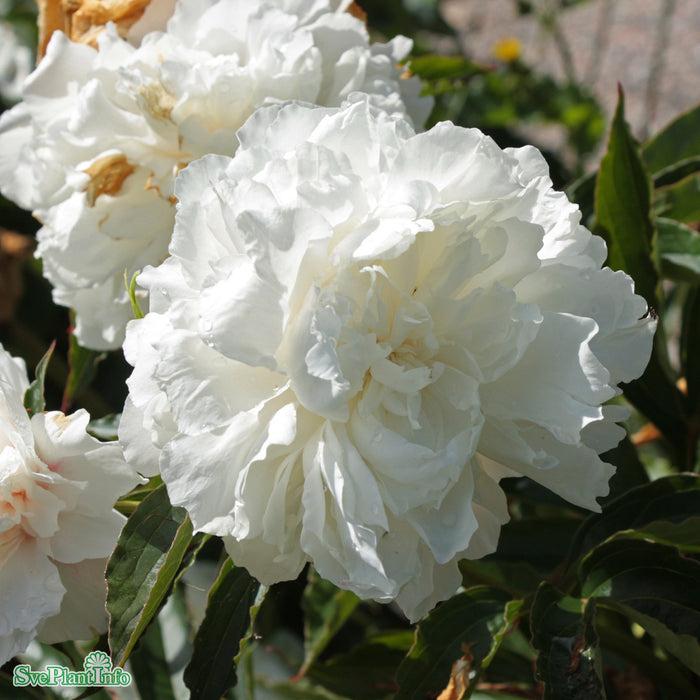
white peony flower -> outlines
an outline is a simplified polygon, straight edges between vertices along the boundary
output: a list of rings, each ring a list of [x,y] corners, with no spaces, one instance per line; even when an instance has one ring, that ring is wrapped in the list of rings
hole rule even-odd
[[[11,23],[0,20],[0,97],[7,103],[13,103],[21,98],[23,81],[28,76],[32,69],[32,53],[30,49],[22,44]]]
[[[43,259],[44,273],[54,286],[54,301],[77,310],[76,335],[82,345],[102,350],[121,346],[125,324],[132,314],[123,279],[126,268],[130,275],[148,264],[157,265],[165,258],[174,220],[173,184],[178,171],[190,161],[208,153],[233,154],[237,147],[236,131],[256,108],[292,98],[335,107],[353,91],[370,93],[375,104],[391,113],[408,117],[421,126],[432,105],[430,98],[420,98],[419,78],[399,79],[403,69],[397,65],[411,50],[411,40],[400,36],[386,44],[370,44],[365,24],[345,11],[350,0],[180,0],[164,31],[142,32],[165,18],[150,12],[132,29],[131,42],[120,38],[112,24],[98,37],[99,50],[69,41],[60,31],[51,38],[45,58],[26,83],[23,102],[0,118],[0,191],[35,214],[44,225],[39,234],[38,256]]]
[[[91,638],[107,629],[104,572],[107,558],[113,550],[125,518],[112,508],[118,497],[139,483],[139,478],[125,463],[120,447],[115,443],[102,443],[85,433],[90,416],[82,409],[69,416],[56,412],[36,414],[30,419],[23,405],[23,395],[29,385],[23,360],[11,357],[0,345],[0,665],[25,648],[34,637],[46,643]]]
[[[625,409],[602,405],[620,392],[615,385],[640,376],[649,358],[654,328],[629,276],[603,267],[605,243],[582,226],[577,207],[552,188],[546,163],[535,147],[503,150],[481,132],[443,123],[418,136],[407,122],[378,112],[359,96],[336,110],[294,104],[258,111],[237,134],[241,145],[235,157],[207,156],[182,171],[176,186],[179,209],[168,261],[138,278],[150,292],[150,314],[128,326],[124,353],[134,368],[120,434],[127,459],[147,474],[160,470],[173,503],[187,508],[196,529],[222,536],[233,559],[266,584],[295,577],[308,560],[330,581],[367,599],[395,601],[414,621],[459,587],[458,559],[477,558],[495,550],[501,524],[508,520],[505,495],[497,484],[504,475],[527,475],[576,505],[596,510],[614,469],[597,456],[620,441]]]

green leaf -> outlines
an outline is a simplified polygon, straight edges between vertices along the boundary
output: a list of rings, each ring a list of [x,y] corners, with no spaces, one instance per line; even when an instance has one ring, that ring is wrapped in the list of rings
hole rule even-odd
[[[349,696],[336,694],[320,686],[313,685],[308,678],[302,678],[297,681],[292,682],[286,681],[276,681],[269,679],[264,676],[260,676],[256,678],[256,687],[264,691],[270,691],[264,696],[278,700],[348,700]]]
[[[485,68],[461,56],[429,55],[411,58],[410,69],[412,73],[428,81],[435,81],[443,79],[453,80],[467,78],[477,74],[482,74],[486,72]]]
[[[633,278],[637,293],[643,296],[651,306],[660,309],[657,293],[657,275],[652,259],[655,242],[655,231],[651,217],[651,186],[650,179],[624,117],[624,94],[620,91],[619,101],[612,125],[607,152],[602,160],[596,184],[595,201],[595,213],[598,231],[605,239],[608,246],[608,265],[615,270],[624,270]]]
[[[680,222],[660,217],[655,220],[658,232],[658,247],[661,264],[661,272],[663,277],[674,280],[695,283],[700,282],[700,234]]]
[[[303,596],[302,605],[305,612],[304,632],[305,636],[305,659],[298,676],[303,676],[311,663],[317,659],[331,640],[344,624],[361,601],[353,592],[340,589],[328,581],[320,577],[311,567],[308,574],[308,583]]]
[[[455,596],[441,605],[418,624],[414,644],[397,671],[397,679],[400,689],[394,700],[424,699],[433,693],[438,694],[448,686],[454,664],[462,658],[466,661],[470,678],[488,665],[497,650],[504,635],[513,625],[517,617],[522,601],[512,601],[510,595],[500,590],[479,585]]]
[[[106,357],[106,353],[84,348],[78,344],[73,332],[70,333],[70,345],[68,355],[70,369],[62,401],[62,409],[64,413],[68,411],[73,402],[91,382],[95,376],[98,364]]]
[[[683,553],[691,553],[696,554],[700,553],[700,517],[691,517],[681,523],[676,523],[661,521],[656,521],[648,524],[637,530],[623,530],[617,536],[627,538],[636,538],[676,547]]]
[[[398,690],[395,678],[398,667],[414,641],[414,632],[410,630],[396,632],[385,632],[372,636],[348,653],[336,656],[324,664],[314,663],[308,668],[307,677],[323,686],[332,692],[354,698],[365,698],[369,700],[378,700]]]
[[[479,585],[485,585],[501,589],[515,597],[522,597],[526,594],[536,590],[542,579],[542,574],[535,569],[531,564],[524,562],[511,562],[476,560],[464,560],[458,562],[459,568],[462,575],[462,585],[466,588]]]
[[[600,655],[597,636],[593,623],[595,612],[595,601],[585,601],[567,596],[548,583],[544,581],[538,591],[532,606],[530,618],[532,631],[532,643],[539,652],[537,659],[537,675],[545,684],[544,699],[571,698],[601,699],[606,697],[602,680]]]
[[[122,665],[139,638],[153,618],[171,586],[192,537],[192,526],[184,509],[170,505],[165,486],[162,485],[151,492],[138,506],[126,523],[106,569],[107,591],[107,611],[110,617],[109,632],[109,642],[114,665]]]
[[[610,492],[608,496],[599,499],[599,504],[604,505],[619,496],[626,493],[631,489],[649,482],[649,477],[640,459],[636,448],[627,435],[621,442],[614,448],[600,455],[602,460],[615,466],[616,470],[609,482]]]
[[[570,548],[572,539],[580,524],[580,519],[557,517],[534,517],[506,523],[502,528],[497,551],[484,560],[490,562],[527,563],[539,571],[548,572],[557,567],[566,556]]]
[[[170,671],[166,660],[161,627],[156,618],[142,637],[138,646],[130,656],[131,670],[132,676],[141,697],[146,698],[158,698],[158,700],[175,700],[175,695],[170,678]]]
[[[105,441],[113,441],[118,439],[118,429],[121,416],[122,413],[110,414],[101,418],[90,421],[87,429],[90,434],[99,439]]]
[[[602,513],[592,515],[581,525],[572,543],[570,561],[574,562],[584,554],[620,531],[635,529],[642,531],[662,531],[656,523],[660,522],[681,524],[690,518],[700,516],[700,476],[689,474],[679,474],[658,479],[650,483],[634,488],[606,505]]]
[[[582,596],[598,598],[640,624],[663,646],[695,673],[700,674],[700,598],[697,593],[700,588],[700,562],[681,556],[677,548],[648,541],[618,537],[600,544],[582,560],[578,570]]]
[[[54,700],[57,696],[53,694],[47,689],[26,687],[28,688],[15,687],[12,682],[11,678],[3,673],[0,676],[0,696],[5,700]]]
[[[665,357],[664,336],[658,328],[651,357],[642,377],[622,386],[625,397],[649,419],[662,432],[673,461],[681,468],[687,466],[685,446],[688,434],[685,399],[670,376]]]
[[[25,393],[24,398],[24,405],[30,415],[44,411],[45,407],[44,389],[47,367],[55,348],[56,343],[54,340],[47,351],[36,366],[35,374],[35,378],[31,383]]]
[[[237,682],[235,658],[243,651],[242,640],[250,636],[254,617],[261,602],[257,595],[261,589],[260,584],[241,567],[236,567],[228,557],[209,593],[205,617],[195,637],[193,656],[185,671],[184,680],[193,697],[203,700],[217,700]]]
[[[700,170],[700,104],[679,116],[648,141],[643,148],[643,155],[649,169],[654,176],[655,180],[667,177],[670,173],[679,168],[691,164]]]
[[[656,215],[686,223],[695,223],[700,221],[700,174],[694,173],[672,185],[657,188],[654,198],[654,211]]]

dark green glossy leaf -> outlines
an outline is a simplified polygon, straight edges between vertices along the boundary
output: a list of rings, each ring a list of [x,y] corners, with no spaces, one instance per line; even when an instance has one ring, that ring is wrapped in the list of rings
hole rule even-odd
[[[156,618],[147,631],[141,638],[139,644],[130,657],[130,663],[131,673],[135,684],[142,698],[158,698],[158,700],[175,700],[175,695],[170,678],[170,672],[165,656],[161,626]]]
[[[405,630],[400,632],[382,633],[371,637],[348,653],[336,656],[324,664],[315,663],[310,666],[307,673],[308,678],[322,685],[332,692],[354,698],[365,698],[369,700],[384,698],[398,690],[395,678],[398,666],[404,658],[414,640],[414,631]]]
[[[658,245],[662,276],[669,279],[694,283],[700,283],[700,234],[680,222],[659,217],[655,220],[658,232]]]
[[[663,522],[680,524],[690,518],[700,516],[700,476],[692,474],[680,474],[661,478],[633,489],[607,504],[602,513],[591,515],[581,526],[576,534],[571,547],[570,560],[573,562],[594,547],[620,531],[631,529],[646,530],[651,523]]]
[[[261,601],[257,599],[260,585],[244,568],[236,567],[228,557],[209,593],[205,617],[195,637],[193,656],[185,671],[184,680],[193,697],[203,700],[217,700],[237,682],[235,659],[241,650],[242,640],[250,636],[254,617],[250,610],[258,607]]]
[[[56,345],[55,340],[36,366],[35,374],[35,378],[31,383],[25,393],[24,398],[24,405],[30,415],[44,411],[45,407],[44,388],[47,367]]]
[[[584,698],[592,700],[606,698],[602,680],[600,656],[597,636],[593,623],[595,612],[595,601],[585,601],[567,596],[545,581],[539,588],[531,609],[532,643],[539,653],[537,660],[537,675],[545,683],[544,698],[555,700],[566,698]]]
[[[617,537],[598,546],[581,561],[578,570],[582,597],[598,597],[640,624],[662,645],[695,673],[700,673],[700,596],[700,562],[682,556],[676,548],[644,540]]]
[[[655,243],[655,231],[651,217],[651,182],[634,140],[631,135],[624,116],[624,97],[621,90],[618,105],[613,121],[607,151],[602,160],[596,184],[595,201],[595,213],[598,231],[606,240],[608,247],[608,265],[616,270],[622,269],[634,279],[637,293],[643,296],[651,306],[660,309],[657,294],[657,275],[652,259]]]
[[[172,584],[192,537],[192,527],[184,509],[170,505],[164,484],[154,490],[142,500],[123,528],[121,535],[107,567],[106,576],[108,589],[107,598],[107,610],[110,616],[109,641],[114,665],[121,665],[158,610]]]
[[[527,563],[539,571],[548,572],[557,567],[568,553],[573,537],[581,522],[578,518],[551,518],[539,517],[510,522],[502,527],[497,553],[485,558],[487,562]]]
[[[648,418],[663,433],[673,461],[682,469],[686,464],[684,446],[688,435],[685,397],[681,393],[670,375],[667,362],[663,336],[658,330],[649,364],[640,378],[622,386],[626,398]]]
[[[700,171],[700,105],[680,115],[660,131],[643,146],[643,155],[649,169],[656,179],[661,178],[682,166],[692,163]]]
[[[447,687],[454,664],[461,659],[465,660],[469,670],[477,672],[488,664],[497,650],[504,635],[513,625],[519,612],[521,601],[513,601],[510,595],[500,590],[479,585],[459,594],[442,604],[418,624],[414,644],[398,670],[397,679],[400,688],[395,700],[422,700],[434,693],[438,694]]]
[[[599,499],[599,503],[603,506],[615,498],[626,493],[631,489],[649,482],[649,477],[639,457],[637,450],[627,435],[616,447],[601,455],[602,460],[615,466],[616,470],[609,482],[610,492],[608,496]]]
[[[700,174],[694,173],[670,186],[658,188],[655,193],[654,200],[654,211],[657,216],[663,217],[686,223],[695,223],[700,221]]]
[[[462,577],[462,586],[468,588],[479,585],[485,585],[501,589],[514,596],[521,597],[537,589],[542,579],[542,575],[530,564],[523,562],[486,561],[482,560],[460,560],[459,566]]]
[[[90,384],[94,377],[99,363],[106,357],[106,353],[87,349],[79,345],[73,333],[70,333],[70,344],[68,356],[70,369],[66,386],[64,392],[62,404],[62,411],[67,412],[74,401],[80,394]]]
[[[298,675],[303,675],[310,664],[317,659],[331,640],[344,624],[360,602],[359,598],[353,592],[340,589],[328,581],[320,577],[313,569],[309,569],[307,586],[304,593],[302,604],[305,614],[304,630],[305,634],[305,661]]]
[[[624,538],[636,538],[676,547],[683,553],[700,554],[700,517],[690,517],[682,522],[674,523],[663,521],[656,521],[643,526],[637,530],[622,530],[618,536]]]

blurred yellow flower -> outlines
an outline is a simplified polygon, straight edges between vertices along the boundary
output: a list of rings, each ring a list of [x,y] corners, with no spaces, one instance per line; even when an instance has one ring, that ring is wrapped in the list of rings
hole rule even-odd
[[[511,63],[517,60],[520,56],[522,52],[522,42],[516,37],[510,36],[502,39],[495,44],[492,53],[494,57],[500,61],[507,63]]]

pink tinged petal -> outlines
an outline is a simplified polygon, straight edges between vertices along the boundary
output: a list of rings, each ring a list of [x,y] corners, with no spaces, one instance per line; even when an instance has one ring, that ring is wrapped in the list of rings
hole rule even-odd
[[[61,641],[91,639],[106,631],[108,619],[105,608],[106,592],[105,571],[107,559],[86,559],[77,563],[70,564],[56,563],[61,582],[65,589],[59,612],[46,620],[38,636],[38,640],[47,644],[53,644]]]
[[[86,433],[90,415],[82,409],[68,416],[56,411],[32,416],[32,424],[38,451],[55,474],[52,490],[64,500],[67,507],[93,513],[98,516],[110,510],[117,499],[143,481],[125,461],[120,445],[116,443],[103,443]]]
[[[25,648],[29,641],[35,637],[38,629],[46,618],[58,613],[66,589],[63,585],[56,567],[50,560],[40,542],[32,538],[24,537],[13,549],[7,558],[0,557],[0,641],[0,650],[4,649],[11,656]],[[0,666],[9,659],[0,657]],[[0,552],[2,552],[2,540],[0,540]]]

